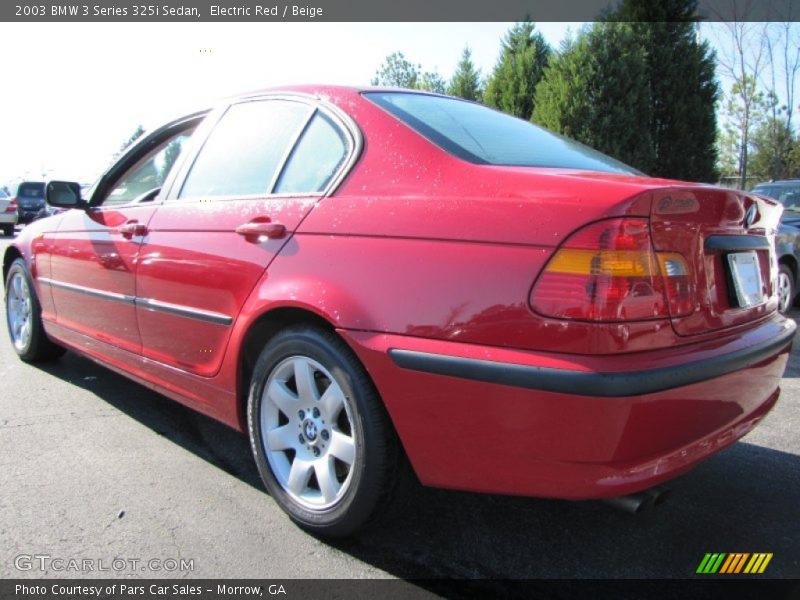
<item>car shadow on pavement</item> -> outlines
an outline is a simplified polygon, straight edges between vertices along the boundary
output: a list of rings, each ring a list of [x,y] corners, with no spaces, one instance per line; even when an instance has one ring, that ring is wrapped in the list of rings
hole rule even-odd
[[[668,485],[673,493],[664,504],[635,516],[596,501],[572,502],[478,494],[423,488],[407,473],[387,511],[356,537],[326,542],[354,557],[403,579],[455,578],[473,580],[477,590],[492,592],[492,580],[554,578],[691,578],[706,552],[774,552],[768,576],[800,578],[800,528],[796,522],[800,503],[800,456],[741,441]],[[263,490],[245,436],[70,352],[59,361],[41,366],[44,371],[82,387],[165,438],[251,486]],[[421,583],[436,592],[436,583]]]
[[[60,360],[38,364],[39,368],[61,379],[88,390],[110,405],[133,418],[153,431],[251,486],[262,489],[262,484],[252,457],[247,439],[241,433],[130,380],[83,357],[67,352]]]

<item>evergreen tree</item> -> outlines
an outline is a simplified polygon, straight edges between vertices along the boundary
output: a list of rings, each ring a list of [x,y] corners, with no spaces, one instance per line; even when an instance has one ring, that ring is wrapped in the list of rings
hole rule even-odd
[[[419,64],[414,64],[407,60],[402,52],[394,52],[386,57],[384,62],[371,81],[372,85],[424,90],[439,93],[446,94],[446,80],[436,71],[430,71],[422,72]]]
[[[394,52],[387,57],[384,63],[376,73],[371,81],[372,85],[381,86],[398,87],[412,89],[417,88],[419,77],[419,71],[420,65],[415,65],[407,60],[402,52]]]
[[[779,117],[776,124],[774,117],[768,116],[761,125],[754,129],[752,136],[753,151],[750,160],[748,171],[753,181],[777,179],[797,178],[800,174],[800,163],[798,163],[798,142],[790,133],[782,117]],[[775,151],[776,146],[781,150],[776,156]]]
[[[697,13],[697,0],[623,0],[618,9],[610,16],[610,20],[630,23],[638,44],[645,50],[646,84],[650,88],[652,111],[649,133],[654,147],[654,161],[650,174],[663,177],[706,182],[716,181],[716,105],[720,91],[715,76],[716,56],[707,41],[699,41],[696,29]]]
[[[500,57],[487,83],[483,98],[485,104],[498,108],[506,113],[526,119],[530,119],[535,107],[535,89],[541,79],[552,52],[550,47],[540,32],[536,31],[533,23],[526,21],[513,26],[503,39]]]
[[[734,83],[722,107],[725,115],[724,125],[719,137],[720,167],[725,175],[735,175],[738,179],[737,184],[743,189],[748,187],[749,156],[756,142],[752,133],[769,124],[767,118],[769,101],[758,88],[756,79],[751,76],[745,76],[743,81]],[[746,104],[742,98],[747,98]]]
[[[121,145],[119,150],[117,154],[121,154],[129,147],[140,137],[145,133],[145,131],[142,125],[138,125],[131,136]]]
[[[435,71],[431,72],[424,72],[417,82],[417,89],[433,92],[441,94],[445,94],[447,85],[443,77],[438,72]]]
[[[480,73],[475,67],[471,59],[471,51],[467,45],[463,50],[461,59],[451,80],[448,91],[449,94],[473,101],[478,101],[481,97],[482,93],[480,79]]]
[[[647,79],[647,65],[642,47],[638,44],[631,24],[599,22],[580,32],[576,39],[565,42],[559,55],[552,61],[536,90],[536,104],[532,120],[552,130],[577,140],[645,172],[653,170],[655,156],[650,129],[652,117],[651,95]]]

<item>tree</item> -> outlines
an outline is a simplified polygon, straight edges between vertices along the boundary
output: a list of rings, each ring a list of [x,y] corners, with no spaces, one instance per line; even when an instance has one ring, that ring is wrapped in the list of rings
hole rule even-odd
[[[751,176],[760,180],[796,178],[800,175],[800,149],[797,142],[786,127],[784,117],[779,115],[777,123],[773,122],[772,112],[768,110],[768,116],[753,132],[751,136],[752,144],[749,171]],[[776,148],[780,149],[779,154],[774,153]]]
[[[395,52],[387,56],[383,64],[376,73],[375,77],[371,81],[372,85],[417,89],[440,93],[446,93],[446,80],[436,71],[430,71],[422,72],[419,64],[414,64],[407,60],[402,52]]]
[[[483,97],[484,103],[497,108],[509,114],[526,119],[530,119],[535,107],[536,101],[534,96],[537,85],[541,79],[553,51],[540,32],[536,31],[533,23],[527,21],[514,25],[507,33],[502,42],[500,58],[487,82]]]
[[[175,163],[181,152],[183,144],[183,140],[179,139],[174,139],[166,146],[164,153],[164,159],[159,169],[159,176],[161,181],[165,180],[174,163]]]
[[[763,103],[763,94],[759,91],[756,78],[764,63],[765,38],[766,30],[763,25],[748,21],[753,6],[748,2],[742,7],[742,11],[734,4],[734,20],[720,23],[720,35],[727,38],[727,44],[723,44],[728,50],[719,54],[719,64],[722,72],[735,82],[730,92],[734,97],[728,99],[728,113],[734,115],[739,140],[733,145],[738,149],[737,172],[740,188],[745,189],[747,182],[749,150],[751,144],[750,135],[755,123],[755,114]]]
[[[715,78],[716,56],[708,41],[698,41],[697,29],[697,0],[624,0],[608,20],[631,23],[633,34],[644,55],[646,67],[646,85],[650,90],[652,114],[649,130],[654,149],[654,160],[650,175],[686,180],[712,182],[717,180],[716,163],[716,106],[719,95],[719,88]]]
[[[758,131],[759,163],[757,168],[759,173],[764,173],[762,163],[768,150],[771,154],[771,167],[764,175],[776,179],[781,178],[781,173],[786,172],[786,164],[792,149],[792,123],[796,75],[800,66],[800,45],[798,41],[797,30],[791,21],[780,23],[771,23],[765,26],[763,37],[766,51],[767,68],[761,70],[761,84],[767,91],[768,118],[766,122],[766,130]],[[779,80],[782,88],[781,92],[787,102],[781,103],[779,97]]]
[[[477,101],[481,98],[482,94],[480,78],[480,73],[475,67],[471,59],[471,51],[467,45],[463,50],[461,59],[451,80],[448,90],[449,94],[473,101]]]
[[[737,81],[733,84],[724,104],[725,123],[720,138],[720,163],[725,173],[735,174],[739,179],[740,189],[746,189],[749,156],[753,145],[752,132],[764,124],[767,111],[767,101],[763,93],[759,91],[755,77],[745,76],[742,81]]]
[[[415,65],[407,60],[402,52],[395,52],[387,56],[384,63],[379,69],[371,81],[372,85],[383,86],[397,87],[413,89],[417,88],[420,65]]]
[[[563,44],[560,54],[552,60],[536,90],[536,104],[532,120],[550,129],[595,148],[645,172],[649,172],[654,166],[655,153],[650,128],[652,120],[652,107],[646,58],[630,23],[598,22],[580,32],[576,39],[567,39]]]
[[[124,151],[134,143],[137,139],[143,135],[145,131],[142,125],[138,125],[131,136],[121,145],[117,155],[121,155]]]
[[[417,83],[417,89],[443,94],[445,95],[447,86],[445,79],[436,71],[426,72],[422,74]]]

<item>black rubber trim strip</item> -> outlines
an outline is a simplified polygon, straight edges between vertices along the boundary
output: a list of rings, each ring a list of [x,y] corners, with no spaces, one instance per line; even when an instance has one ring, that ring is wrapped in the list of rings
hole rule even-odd
[[[733,251],[762,250],[766,250],[770,249],[770,244],[767,238],[760,236],[738,235],[715,235],[707,238],[705,242],[705,249],[710,250]]]
[[[528,366],[449,356],[399,349],[389,349],[389,355],[395,364],[405,369],[527,389],[594,397],[620,397],[650,394],[712,379],[751,366],[774,356],[791,344],[797,326],[793,322],[776,337],[766,342],[729,353],[689,363],[637,372],[579,372],[568,370]]]

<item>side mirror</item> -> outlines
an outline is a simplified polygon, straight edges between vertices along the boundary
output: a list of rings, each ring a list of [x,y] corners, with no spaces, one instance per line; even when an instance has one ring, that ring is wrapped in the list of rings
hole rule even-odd
[[[81,198],[81,188],[80,184],[76,182],[56,181],[49,181],[46,187],[46,201],[50,206],[69,209],[72,208],[85,208],[89,205]]]

